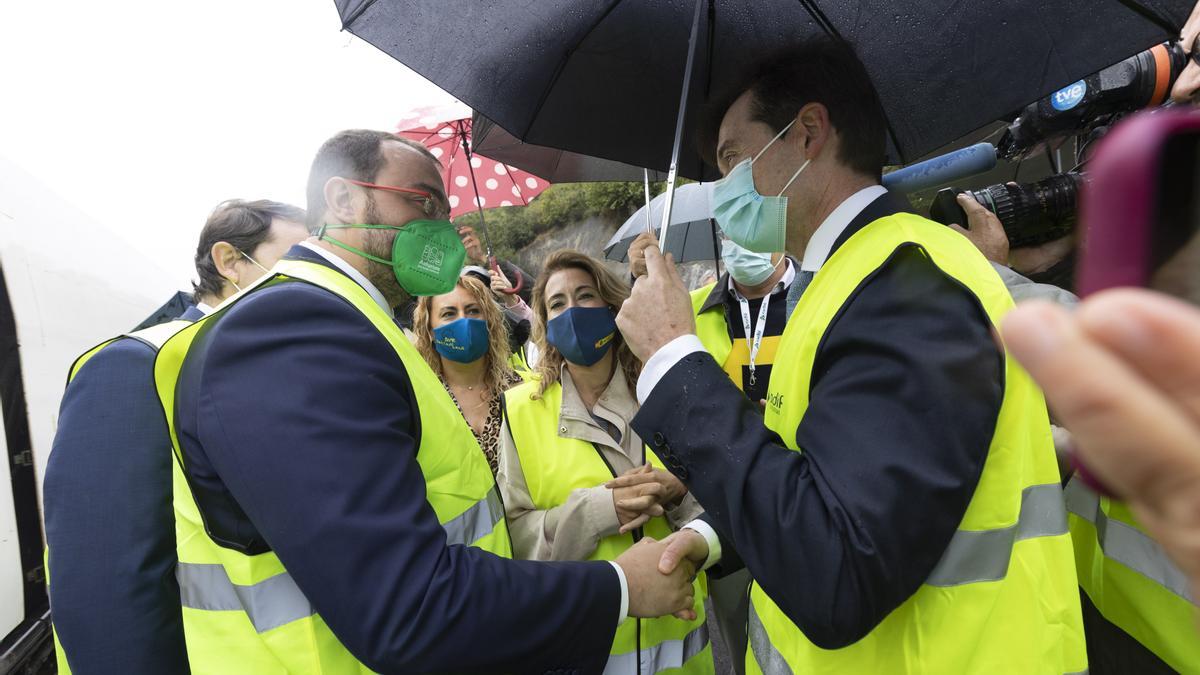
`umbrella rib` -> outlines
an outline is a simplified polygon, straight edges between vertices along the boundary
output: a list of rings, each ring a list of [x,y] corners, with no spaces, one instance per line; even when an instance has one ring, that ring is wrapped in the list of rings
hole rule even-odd
[[[801,4],[828,35],[845,44],[849,44],[840,34],[814,0],[798,0]],[[905,151],[901,146],[900,138],[897,134],[889,117],[884,110],[883,119],[899,155],[898,159],[902,162],[908,161]],[[880,109],[883,110],[882,101],[880,101]],[[1134,0],[1120,0],[1124,2]]]
[[[506,174],[515,188],[517,189],[519,198],[521,199],[522,205],[528,206],[529,202],[524,196],[521,187],[516,179],[505,163],[499,162],[502,167],[504,167]]]
[[[1120,3],[1147,20],[1164,29],[1171,36],[1178,35],[1182,28],[1175,25],[1169,20],[1165,18],[1157,11],[1148,7],[1137,0],[1119,0]]]
[[[799,0],[800,4],[806,9],[813,18],[828,35],[841,41],[844,39],[825,15],[823,11],[810,0]]]
[[[365,0],[358,8],[354,10],[348,18],[343,22],[342,26],[343,30],[347,30],[370,6],[374,4],[375,0]]]
[[[623,0],[614,0],[610,6],[589,26],[587,30],[582,32],[579,38],[573,46],[565,52],[556,67],[537,103],[529,122],[519,139],[524,141],[528,136],[555,84],[559,76],[564,69],[567,63],[582,43],[602,21],[603,22]]]

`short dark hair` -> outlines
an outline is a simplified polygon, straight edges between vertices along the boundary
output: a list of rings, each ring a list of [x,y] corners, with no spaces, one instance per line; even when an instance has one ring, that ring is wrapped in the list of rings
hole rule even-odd
[[[195,255],[195,267],[200,281],[192,285],[196,295],[220,295],[225,279],[218,271],[211,252],[214,245],[223,241],[248,254],[269,238],[271,224],[274,218],[304,224],[306,217],[305,211],[293,205],[267,200],[250,201],[235,199],[223,202],[217,206],[207,220],[201,232]]]
[[[708,108],[705,122],[702,126],[701,147],[704,158],[715,166],[715,153],[720,125],[729,108],[745,91],[753,92],[752,115],[754,120],[765,123],[778,133],[795,118],[801,108],[808,103],[821,103],[827,108],[831,124],[839,131],[840,143],[839,159],[855,171],[880,179],[886,155],[887,124],[878,94],[864,66],[848,42],[830,37],[819,37],[786,48],[751,66],[735,88],[718,97]]]
[[[307,184],[308,224],[311,230],[320,226],[326,208],[324,188],[329,179],[337,176],[367,182],[373,182],[386,161],[381,148],[384,141],[397,141],[416,149],[440,166],[439,160],[421,143],[389,132],[363,129],[352,129],[341,131],[323,143],[313,160]]]

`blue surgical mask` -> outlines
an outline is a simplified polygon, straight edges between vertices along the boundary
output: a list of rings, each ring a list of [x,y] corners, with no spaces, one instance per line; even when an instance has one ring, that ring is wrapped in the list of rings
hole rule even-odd
[[[547,341],[559,351],[568,362],[581,366],[590,366],[600,361],[611,347],[616,335],[617,328],[613,311],[608,307],[572,307],[547,323]]]
[[[812,161],[807,159],[776,196],[763,196],[755,189],[752,164],[794,124],[794,120],[786,126],[752,159],[747,159],[737,165],[723,178],[713,183],[711,198],[713,214],[724,233],[737,244],[753,252],[770,253],[785,250],[786,238],[786,218],[787,198],[782,195]]]
[[[779,263],[771,263],[772,253],[756,253],[739,246],[730,239],[723,239],[721,257],[731,277],[740,284],[753,287],[765,282],[777,268]]]
[[[489,350],[489,331],[486,321],[474,318],[461,318],[436,328],[433,330],[435,350],[443,357],[461,363],[471,363],[483,357]]]

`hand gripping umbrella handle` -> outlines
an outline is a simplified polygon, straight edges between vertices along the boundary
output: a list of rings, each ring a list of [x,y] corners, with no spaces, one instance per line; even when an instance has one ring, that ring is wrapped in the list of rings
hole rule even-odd
[[[499,292],[510,295],[514,295],[518,293],[523,289],[525,280],[523,274],[519,269],[514,267],[514,271],[516,278],[513,287],[509,289],[503,289]],[[488,260],[490,269],[499,273],[503,274],[499,267],[497,258],[493,255],[489,255]]]

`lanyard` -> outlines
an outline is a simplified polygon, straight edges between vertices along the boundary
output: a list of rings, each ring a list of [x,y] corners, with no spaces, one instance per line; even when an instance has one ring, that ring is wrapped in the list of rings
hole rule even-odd
[[[750,320],[749,303],[745,297],[734,288],[733,292],[739,303],[746,341],[749,351],[749,367],[750,377],[749,386],[756,385],[755,362],[764,335],[770,298],[770,293],[763,297],[756,324],[753,328],[753,338]]]

